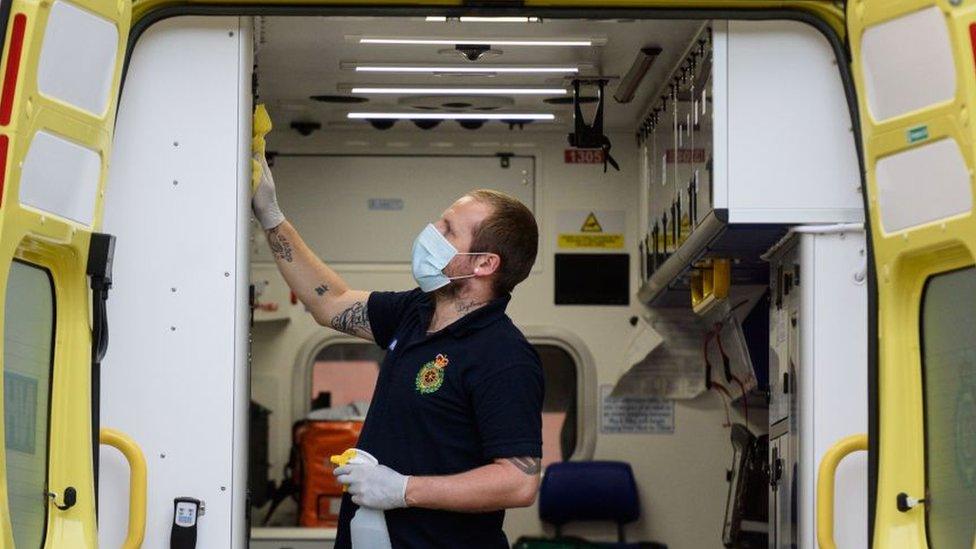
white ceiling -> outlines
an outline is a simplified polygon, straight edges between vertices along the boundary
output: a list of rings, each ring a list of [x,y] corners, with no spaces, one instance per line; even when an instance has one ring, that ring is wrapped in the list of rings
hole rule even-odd
[[[314,95],[349,95],[344,85],[409,85],[447,87],[472,86],[507,87],[571,87],[561,76],[548,75],[450,76],[427,75],[365,74],[339,68],[342,63],[412,63],[430,65],[533,65],[582,64],[581,76],[623,77],[643,47],[656,46],[663,50],[644,79],[634,100],[622,105],[611,99],[617,83],[613,78],[608,86],[605,114],[607,130],[634,130],[636,123],[703,23],[694,21],[547,20],[536,23],[495,23],[427,22],[423,18],[313,17],[266,17],[255,20],[258,93],[279,125],[298,120],[315,121],[330,129],[362,129],[367,122],[346,120],[347,112],[429,112],[415,109],[404,102],[434,105],[445,102],[460,102],[487,106],[486,100],[499,109],[494,112],[555,113],[556,122],[539,122],[525,129],[569,130],[572,123],[572,107],[545,104],[542,96],[444,98],[435,100],[385,95],[366,96],[369,102],[349,105],[322,103],[308,99]],[[604,46],[576,47],[497,46],[502,53],[471,63],[447,45],[365,45],[352,38],[361,36],[393,38],[488,38],[569,39],[592,38],[606,42]],[[484,128],[504,128],[503,124],[489,122]],[[413,126],[408,122],[399,122],[394,129]]]

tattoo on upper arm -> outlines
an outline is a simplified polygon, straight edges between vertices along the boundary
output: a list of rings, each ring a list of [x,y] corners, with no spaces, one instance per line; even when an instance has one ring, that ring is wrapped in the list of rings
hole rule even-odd
[[[329,287],[325,284],[322,284],[315,288],[314,289],[317,295],[322,296],[323,296],[329,291]]]
[[[292,248],[290,243],[285,236],[281,234],[278,227],[273,228],[268,230],[267,233],[269,245],[275,258],[278,258],[290,263],[293,259]]]
[[[332,328],[345,333],[360,335],[371,335],[367,311],[367,306],[365,302],[357,301],[340,313],[332,318],[331,323]]]
[[[514,457],[506,459],[527,475],[535,475],[541,473],[541,462],[540,458],[530,457]]]

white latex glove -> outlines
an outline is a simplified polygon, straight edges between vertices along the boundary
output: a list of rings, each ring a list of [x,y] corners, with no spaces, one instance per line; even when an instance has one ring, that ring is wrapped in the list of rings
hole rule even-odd
[[[354,503],[361,506],[374,509],[385,510],[406,507],[405,494],[407,483],[409,477],[398,473],[387,466],[368,463],[356,463],[351,461],[344,466],[336,468],[333,473],[339,483],[345,485]]]
[[[285,219],[277,203],[275,187],[273,178],[264,155],[259,153],[254,155],[254,159],[261,165],[261,178],[252,198],[252,211],[264,230],[268,230],[280,225]]]

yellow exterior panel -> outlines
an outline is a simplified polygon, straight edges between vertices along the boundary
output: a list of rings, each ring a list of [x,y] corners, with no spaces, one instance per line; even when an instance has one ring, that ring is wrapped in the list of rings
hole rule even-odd
[[[864,146],[871,231],[878,277],[879,369],[879,471],[874,541],[877,548],[927,547],[925,513],[922,506],[903,513],[895,505],[897,495],[902,492],[922,497],[926,492],[924,411],[920,327],[920,308],[926,280],[933,275],[972,265],[976,254],[976,220],[971,212],[888,233],[882,229],[876,166],[879,159],[950,137],[960,146],[965,164],[969,171],[971,192],[975,149],[970,105],[976,104],[976,81],[968,26],[974,22],[974,7],[954,8],[947,3],[928,0],[861,0],[848,4],[848,19],[855,83],[862,100],[859,106]],[[935,5],[944,13],[953,53],[957,88],[953,99],[880,122],[873,119],[864,100],[866,96],[860,42],[866,28]],[[905,137],[911,128],[926,127],[927,137],[913,142]]]

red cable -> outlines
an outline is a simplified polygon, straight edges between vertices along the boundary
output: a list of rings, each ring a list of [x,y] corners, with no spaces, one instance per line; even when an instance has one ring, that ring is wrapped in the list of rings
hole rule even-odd
[[[715,390],[719,391],[721,397],[723,394],[725,398],[721,398],[725,409],[726,417],[726,422],[722,427],[730,427],[732,423],[731,424],[730,408],[729,404],[732,400],[731,394],[724,386],[719,383],[714,383],[713,381],[712,385]]]
[[[741,393],[741,398],[743,410],[744,418],[747,425],[748,425],[748,408],[746,395],[746,391],[744,385],[741,380],[737,377],[733,375],[733,380],[739,385]]]

